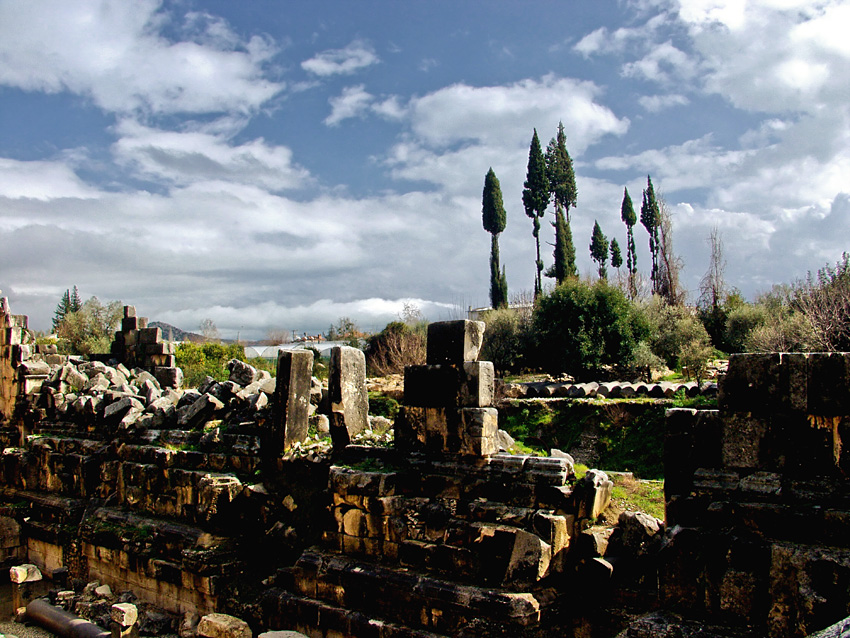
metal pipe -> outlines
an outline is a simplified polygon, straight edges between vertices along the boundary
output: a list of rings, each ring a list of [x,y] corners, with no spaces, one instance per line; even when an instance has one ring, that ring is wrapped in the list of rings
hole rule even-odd
[[[63,638],[110,638],[112,634],[93,623],[52,605],[44,599],[35,599],[26,606],[26,618],[47,630]]]

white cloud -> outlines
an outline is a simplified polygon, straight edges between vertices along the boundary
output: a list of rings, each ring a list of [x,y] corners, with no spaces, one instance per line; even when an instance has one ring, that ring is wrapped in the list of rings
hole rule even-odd
[[[85,199],[98,197],[97,191],[83,182],[69,165],[61,161],[31,161],[27,162],[4,158],[0,158],[0,197],[12,199],[26,198],[44,201],[65,198]]]
[[[304,185],[310,179],[309,172],[293,164],[291,151],[287,147],[269,145],[261,138],[236,146],[229,144],[227,134],[239,125],[229,119],[205,127],[212,132],[194,131],[178,132],[150,128],[132,120],[123,120],[114,128],[120,137],[112,147],[113,153],[120,164],[130,167],[143,177],[171,184],[186,185],[200,181],[224,181],[257,186],[272,190],[293,189]]]
[[[81,0],[77,2],[48,0],[40,3],[8,2],[0,3],[0,84],[25,90],[57,93],[66,91],[89,98],[102,109],[115,112],[144,111],[155,113],[202,113],[232,111],[247,112],[255,110],[283,89],[285,85],[266,79],[262,66],[276,51],[269,40],[256,36],[245,42],[238,39],[221,20],[208,21],[206,29],[194,29],[197,41],[170,41],[162,34],[169,21],[168,15],[159,11],[160,3],[155,0],[141,0],[131,3],[112,0]]]
[[[664,84],[668,84],[675,80],[687,80],[693,78],[696,72],[696,64],[689,55],[674,46],[671,42],[667,41],[653,46],[651,51],[639,60],[624,64],[622,71],[625,77],[637,77]]]
[[[302,62],[301,66],[304,70],[319,76],[324,77],[335,75],[349,75],[355,72],[381,62],[370,43],[363,40],[354,40],[344,48],[324,51],[309,59]]]
[[[368,111],[374,97],[366,91],[363,84],[344,88],[340,96],[330,98],[329,102],[332,108],[331,114],[323,122],[329,126],[336,126],[342,121],[350,118],[361,117]]]
[[[669,94],[665,95],[641,96],[638,100],[639,104],[647,111],[651,113],[656,113],[669,108],[688,105],[690,101],[687,97],[679,94]]]

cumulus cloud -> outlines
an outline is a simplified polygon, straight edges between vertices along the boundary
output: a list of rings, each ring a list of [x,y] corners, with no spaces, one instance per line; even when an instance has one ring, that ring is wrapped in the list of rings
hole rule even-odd
[[[120,137],[112,148],[116,160],[145,178],[158,180],[166,183],[184,185],[199,181],[224,181],[257,186],[272,190],[292,189],[304,186],[310,179],[309,173],[293,163],[291,150],[285,147],[268,145],[261,137],[239,145],[230,144],[226,136],[237,126],[227,119],[218,126],[214,123],[204,128],[212,132],[192,131],[179,132],[151,128],[132,120],[123,120],[114,128]]]
[[[0,197],[12,199],[32,199],[45,201],[62,198],[94,198],[98,196],[97,191],[83,182],[66,162],[60,160],[54,161],[33,161],[25,162],[0,157]]]
[[[321,77],[326,77],[336,75],[350,75],[362,69],[381,62],[379,58],[369,42],[357,39],[353,41],[344,48],[324,51],[309,59],[302,62],[301,66],[304,70]]]
[[[332,109],[331,113],[323,122],[329,126],[337,126],[342,120],[361,116],[368,111],[371,104],[374,99],[372,95],[365,91],[365,85],[361,85],[353,86],[344,88],[340,96],[330,98],[330,102]]]
[[[102,109],[115,112],[145,111],[155,113],[205,113],[231,111],[248,112],[256,109],[280,92],[285,85],[265,78],[263,66],[277,50],[270,41],[257,35],[243,42],[220,20],[207,20],[205,27],[193,26],[194,40],[171,41],[164,35],[169,19],[156,0],[141,0],[131,3],[106,0],[82,0],[78,2],[49,0],[41,3],[11,2],[0,3],[0,84],[25,90],[55,93],[67,91],[90,99]]]
[[[665,95],[641,96],[638,100],[639,104],[647,111],[651,113],[656,113],[677,106],[689,105],[690,101],[687,97],[679,94],[668,94]]]

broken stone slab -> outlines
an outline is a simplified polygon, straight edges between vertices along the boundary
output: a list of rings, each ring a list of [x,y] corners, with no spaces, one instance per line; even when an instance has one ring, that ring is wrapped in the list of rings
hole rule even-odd
[[[309,350],[279,351],[274,394],[274,407],[272,421],[272,438],[265,447],[270,456],[275,456],[281,451],[289,448],[296,443],[306,440],[308,429],[308,411],[313,361],[313,352]]]
[[[228,380],[236,383],[243,387],[251,385],[257,378],[257,370],[252,366],[238,359],[233,358],[225,365],[229,371],[229,376]]]
[[[368,427],[368,395],[366,387],[366,370],[365,355],[363,351],[349,346],[338,346],[331,349],[328,385],[330,408],[331,435],[335,447],[343,447],[349,444],[354,437]]]
[[[131,396],[124,396],[106,406],[104,410],[104,418],[108,420],[120,421],[132,410],[144,411],[145,407],[139,400]]]
[[[213,415],[224,408],[224,404],[209,393],[201,395],[194,403],[178,409],[178,426],[190,429],[194,429],[212,418]]]
[[[426,363],[431,365],[446,364],[461,364],[468,361],[477,361],[482,344],[485,327],[485,322],[464,320],[431,323],[428,327]]]
[[[607,507],[610,502],[613,489],[613,482],[609,480],[605,473],[596,469],[590,469],[579,484],[582,496],[579,502],[578,515],[579,519],[596,519]]]
[[[116,603],[111,606],[110,611],[110,617],[113,622],[115,622],[123,627],[129,627],[135,624],[138,619],[138,610],[135,604],[129,603]]]
[[[612,534],[610,541],[611,549],[618,554],[622,553],[635,556],[644,554],[656,536],[665,529],[663,522],[643,512],[624,511],[620,514],[617,527]]]
[[[12,583],[18,584],[28,582],[34,582],[42,580],[42,574],[36,565],[32,564],[23,564],[21,565],[10,567],[10,579]]]
[[[198,625],[197,631],[199,636],[206,638],[252,638],[252,633],[250,627],[245,621],[230,615],[218,613],[212,613],[202,617]]]

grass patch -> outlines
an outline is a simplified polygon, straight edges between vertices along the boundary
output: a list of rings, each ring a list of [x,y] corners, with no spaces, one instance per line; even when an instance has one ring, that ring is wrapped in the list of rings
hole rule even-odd
[[[612,494],[612,502],[609,508],[615,510],[618,517],[621,511],[641,511],[664,521],[665,516],[664,501],[664,489],[662,480],[639,480],[627,475],[613,475],[611,478],[614,483]]]
[[[381,416],[393,420],[396,418],[399,410],[399,402],[393,398],[377,392],[368,392],[369,410],[369,414],[373,416]]]

